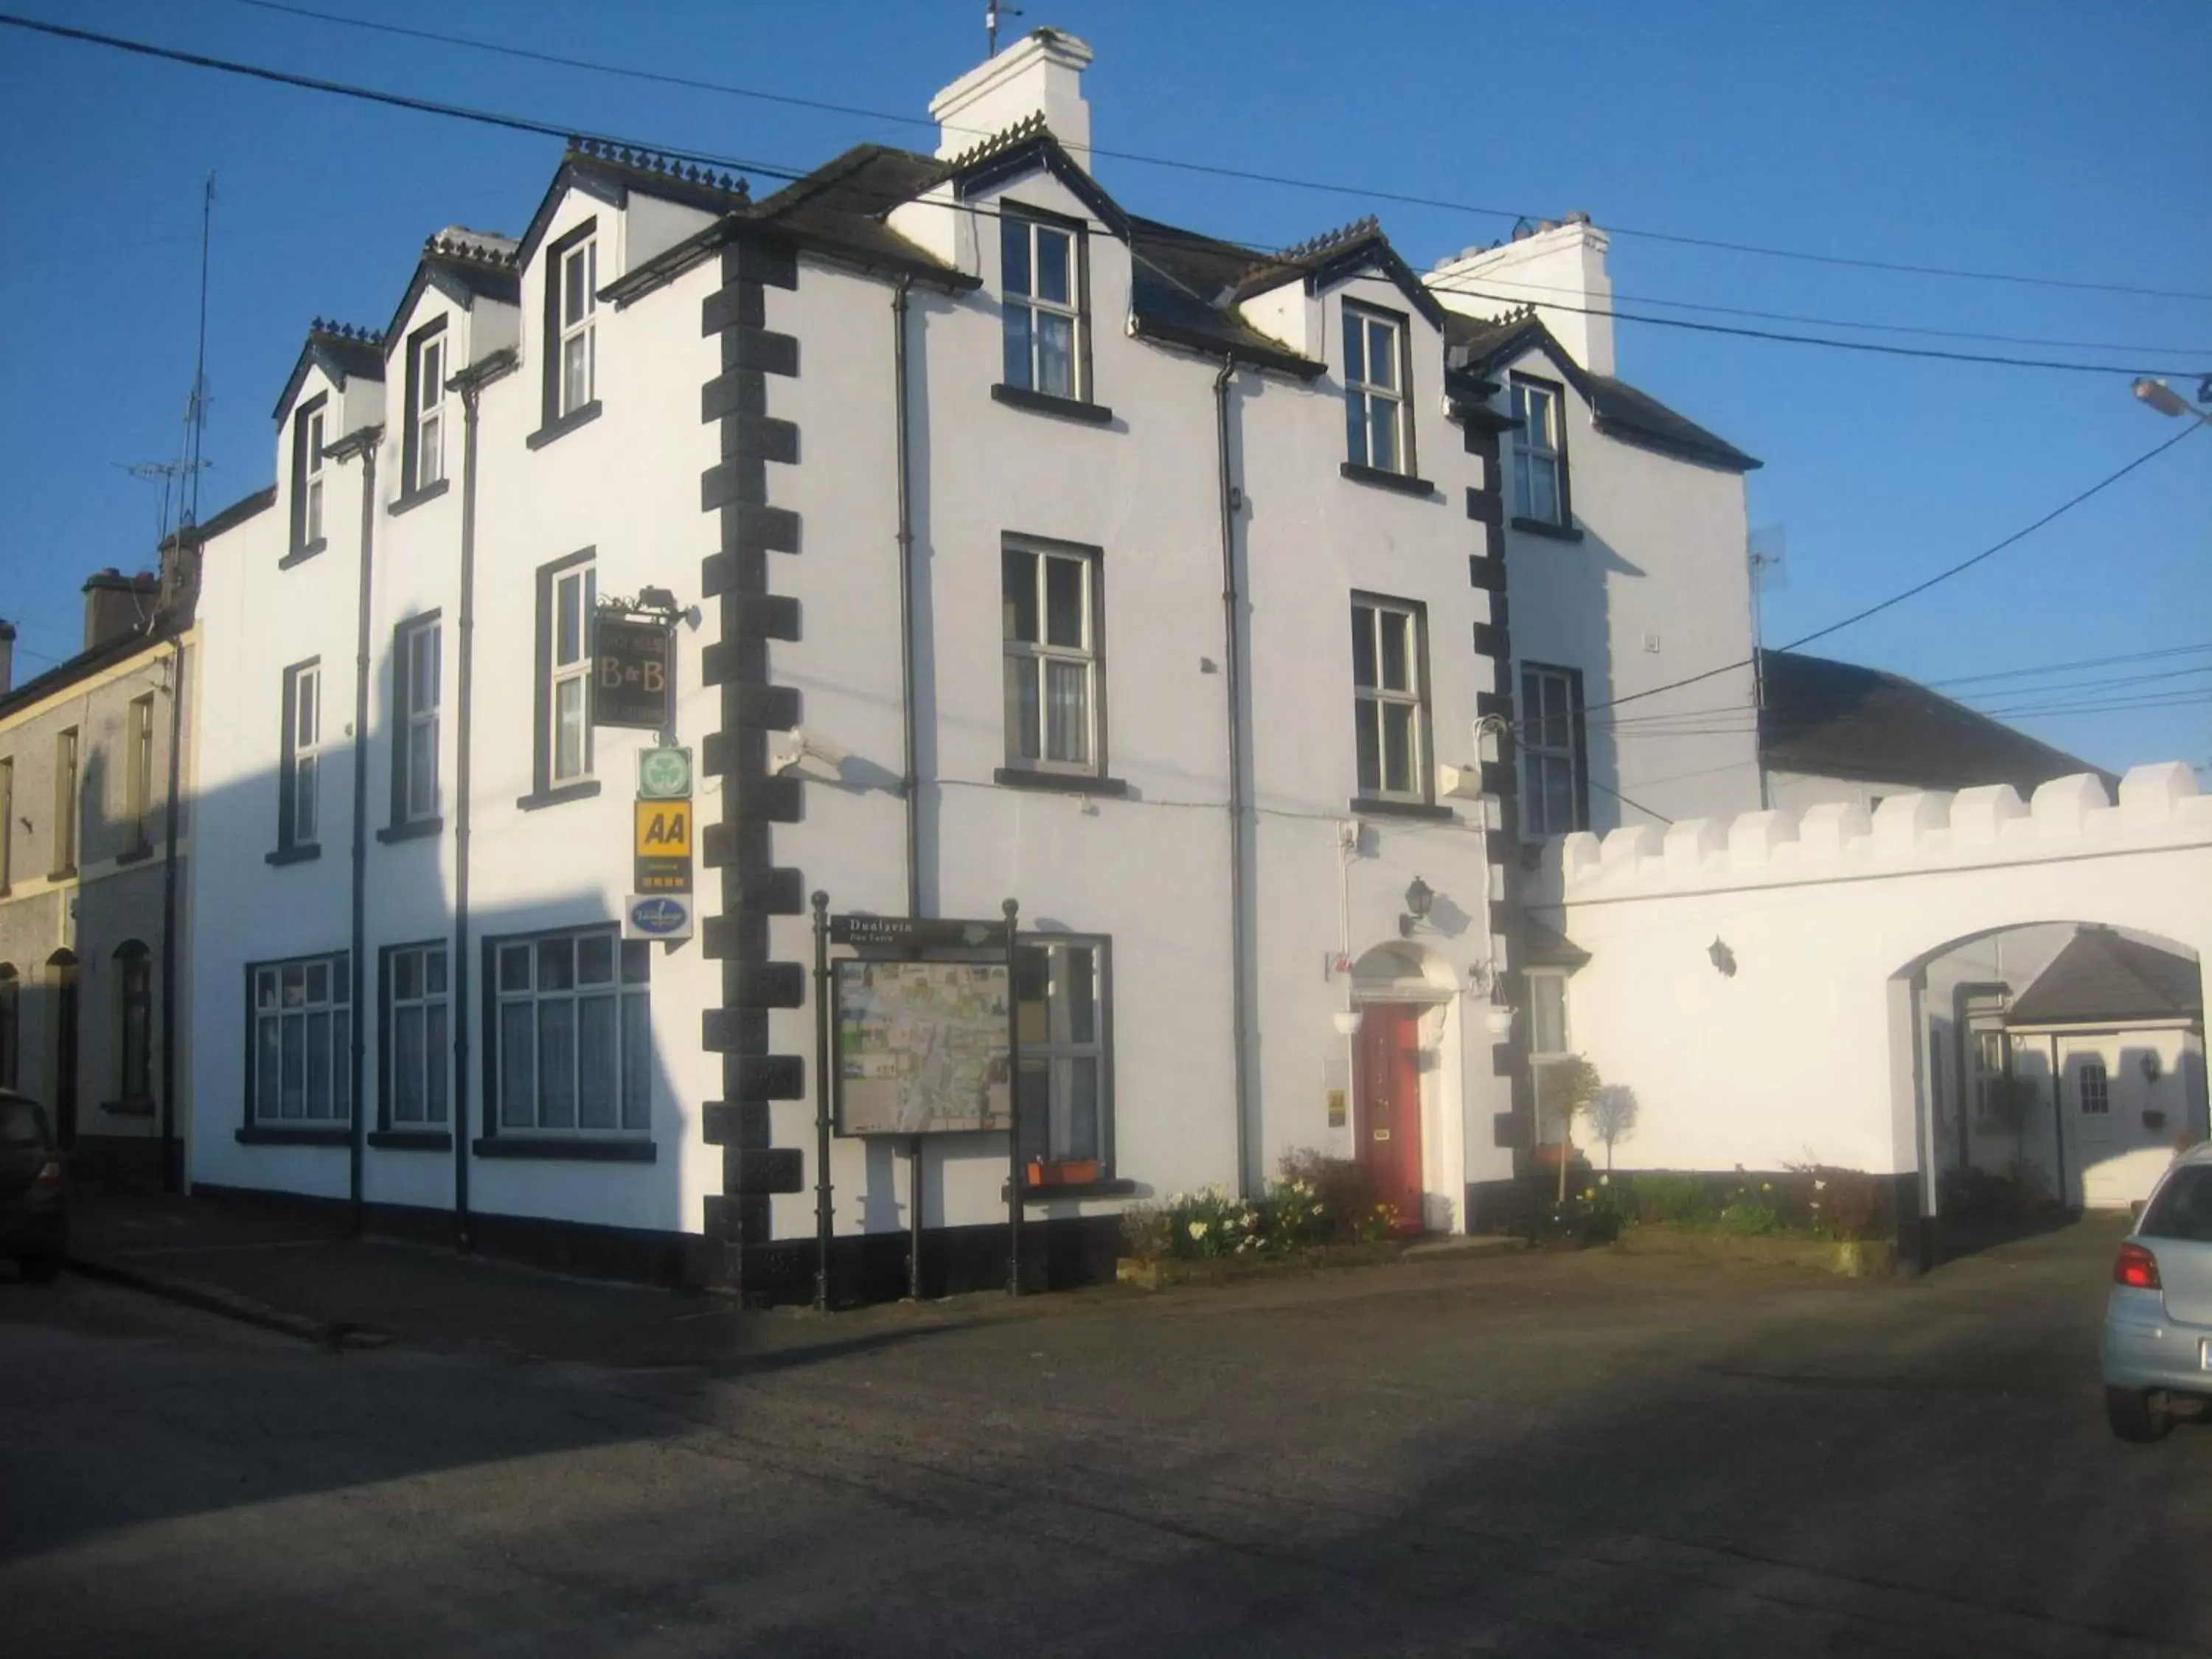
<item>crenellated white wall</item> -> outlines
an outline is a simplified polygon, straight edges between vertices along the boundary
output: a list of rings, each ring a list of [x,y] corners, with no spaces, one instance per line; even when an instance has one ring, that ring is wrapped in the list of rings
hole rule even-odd
[[[1933,960],[1963,942],[2024,924],[2098,922],[2156,936],[2204,960],[2212,954],[2212,806],[2184,763],[2131,770],[2113,804],[2093,775],[2053,780],[2025,804],[2008,786],[1890,798],[1871,816],[1850,803],[1822,803],[1800,815],[1779,811],[1568,837],[1556,859],[1564,904],[1550,915],[1592,958],[1569,982],[1575,1040],[1608,1082],[1632,1088],[1640,1104],[1637,1130],[1618,1152],[1626,1167],[1724,1170],[1819,1161],[1885,1172],[1923,1169],[1931,1149],[1912,1034],[1935,1009],[1912,1006]],[[1718,943],[1733,957],[1734,974],[1717,971],[1707,954]]]

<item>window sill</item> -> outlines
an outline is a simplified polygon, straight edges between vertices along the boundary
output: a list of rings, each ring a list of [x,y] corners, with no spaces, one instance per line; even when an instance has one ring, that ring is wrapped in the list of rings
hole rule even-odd
[[[435,500],[447,493],[450,484],[449,479],[441,478],[422,489],[403,493],[392,502],[387,510],[390,516],[398,516]]]
[[[994,400],[1009,406],[1094,425],[1109,424],[1115,417],[1111,407],[1000,383],[992,386],[991,395]]]
[[[1105,776],[1001,767],[994,773],[994,781],[997,785],[1022,789],[1118,798],[1127,796],[1128,787],[1125,781]]]
[[[253,1145],[344,1147],[351,1143],[350,1126],[276,1126],[248,1124],[234,1131],[234,1139],[239,1144]]]
[[[1565,542],[1577,543],[1584,539],[1583,531],[1573,526],[1523,516],[1515,516],[1510,520],[1510,527],[1522,532]]]
[[[76,879],[79,872],[76,866],[72,864],[49,872],[46,878],[49,882],[58,883]]]
[[[265,854],[265,862],[272,866],[289,865],[319,859],[321,850],[319,842],[283,847]]]
[[[1021,1195],[1024,1202],[1038,1202],[1058,1199],[1090,1199],[1133,1195],[1138,1185],[1133,1180],[1124,1178],[1103,1178],[1090,1182],[1042,1185],[1024,1184]],[[1007,1196],[1006,1184],[1002,1182],[1000,1191],[1000,1202],[1004,1202]]]
[[[111,1115],[127,1117],[152,1117],[156,1112],[156,1103],[149,1097],[132,1097],[118,1100],[100,1103],[100,1109]]]
[[[601,793],[601,782],[595,779],[586,779],[548,788],[542,788],[518,799],[516,804],[519,809],[527,812],[596,796]]]
[[[152,857],[155,849],[150,842],[142,841],[117,854],[113,861],[119,866],[125,866],[143,861]]]
[[[480,1137],[472,1143],[477,1158],[641,1164],[654,1163],[658,1155],[654,1143],[647,1139],[627,1138],[526,1134],[511,1134]]]
[[[380,1150],[410,1151],[441,1152],[452,1151],[453,1139],[450,1131],[433,1129],[384,1129],[370,1131],[366,1137],[367,1146]]]
[[[1340,464],[1340,475],[1349,480],[1419,497],[1433,497],[1437,494],[1435,486],[1429,481],[1414,477],[1350,461]]]
[[[319,538],[313,541],[295,548],[278,561],[277,567],[280,570],[288,569],[313,557],[326,549],[327,542],[326,538]]]
[[[532,451],[539,450],[573,431],[597,419],[602,411],[601,402],[594,398],[566,415],[550,421],[526,439],[526,447]]]
[[[433,837],[441,835],[444,828],[444,818],[440,817],[392,825],[375,832],[375,838],[380,843],[387,844]]]
[[[1393,817],[1440,822],[1452,822],[1456,816],[1453,807],[1439,804],[1356,795],[1348,805],[1352,813],[1364,816]]]

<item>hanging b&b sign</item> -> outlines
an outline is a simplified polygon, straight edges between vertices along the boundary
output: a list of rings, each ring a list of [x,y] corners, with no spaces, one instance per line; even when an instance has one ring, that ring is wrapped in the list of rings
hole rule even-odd
[[[672,630],[667,623],[603,611],[595,618],[593,724],[663,732],[672,729],[670,647]]]

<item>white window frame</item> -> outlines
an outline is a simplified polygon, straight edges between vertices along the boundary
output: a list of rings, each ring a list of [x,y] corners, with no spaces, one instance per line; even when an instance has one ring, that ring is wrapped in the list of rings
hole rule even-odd
[[[1530,840],[1568,834],[1587,828],[1583,806],[1586,759],[1577,740],[1575,724],[1575,675],[1553,665],[1525,663],[1522,665],[1518,740],[1523,836]],[[1554,768],[1565,769],[1568,806],[1565,823],[1553,823],[1547,806],[1546,781]],[[1537,691],[1556,688],[1559,698],[1559,714],[1547,714]]]
[[[1413,464],[1408,418],[1407,329],[1403,319],[1348,301],[1343,304],[1347,453],[1351,463],[1376,471],[1411,477]],[[1391,456],[1377,459],[1375,443],[1376,416],[1387,411]],[[1389,365],[1389,379],[1382,380],[1373,374],[1380,344],[1379,360]]]
[[[1565,449],[1561,438],[1562,398],[1558,388],[1516,377],[1511,380],[1512,451],[1516,508],[1519,515],[1545,524],[1564,526],[1567,520]],[[1534,491],[1537,478],[1547,478],[1550,490],[1549,511],[1541,510]]]
[[[404,770],[399,792],[402,823],[415,823],[436,819],[441,809],[440,765],[440,715],[442,638],[440,620],[434,617],[403,626],[395,672],[401,675],[401,712]],[[427,779],[417,772],[424,756],[428,757]]]
[[[437,328],[416,342],[409,383],[414,389],[415,406],[409,413],[413,430],[412,477],[406,482],[409,491],[420,492],[444,481],[442,442],[447,332]]]
[[[323,452],[325,409],[319,407],[304,415],[302,483],[303,490],[302,539],[305,545],[313,546],[324,541],[325,458]]]
[[[286,745],[281,785],[286,793],[287,817],[282,842],[288,847],[318,846],[319,832],[319,659],[288,668],[284,683]]]
[[[385,953],[383,991],[386,1007],[382,1111],[386,1129],[435,1129],[447,1127],[451,1114],[452,982],[447,946],[441,941],[391,947]],[[420,1028],[420,1052],[410,1065],[401,1064],[402,1030],[411,1017]],[[411,965],[411,990],[402,993],[403,966]],[[406,1086],[411,1069],[414,1100],[409,1103]]]
[[[1571,1018],[1567,993],[1568,977],[1565,972],[1532,969],[1526,973],[1529,1002],[1529,1023],[1528,1039],[1531,1060],[1538,1061],[1565,1058],[1573,1054]],[[1557,1030],[1547,1034],[1544,1029],[1547,1023],[1542,998],[1556,995]],[[1547,1035],[1556,1036],[1557,1042],[1547,1045],[1543,1040]]]
[[[349,1060],[352,1016],[349,953],[341,951],[252,964],[249,969],[249,1056],[246,1106],[248,1122],[261,1127],[341,1127],[352,1122]],[[298,1109],[287,1111],[285,1054],[295,1040],[300,1058]],[[322,1051],[322,1097],[319,1101],[312,1086],[316,1048]],[[323,989],[319,998],[313,994],[319,982]]]
[[[1001,599],[1006,766],[1012,769],[1071,775],[1102,775],[1103,726],[1100,678],[1098,582],[1100,556],[1097,550],[1022,538],[1009,538],[1002,544]],[[1077,642],[1018,639],[1013,564],[1017,560],[1030,560],[1030,587],[1036,635],[1050,635],[1048,599],[1054,568],[1075,570],[1082,636]],[[1052,688],[1072,680],[1081,687],[1080,756],[1049,755],[1054,734]],[[1027,721],[1035,720],[1033,754]]]
[[[623,941],[613,927],[596,927],[496,939],[486,945],[495,996],[494,1076],[490,1109],[497,1136],[548,1136],[638,1140],[650,1139],[654,1061],[650,1005],[650,946],[647,941]],[[585,1124],[582,1030],[586,1003],[604,1000],[614,1003],[615,1092],[610,1121]],[[544,1063],[548,1053],[547,1010],[567,1008],[568,1094],[565,1112],[549,1111]],[[517,1073],[509,1042],[518,1017],[527,1021],[530,1032],[527,1116],[518,1110]],[[582,976],[587,942],[606,945],[612,977],[586,982]],[[544,985],[547,955],[565,949],[568,954],[568,986]]]
[[[0,757],[0,895],[4,895],[12,885],[13,853],[15,761],[13,756]],[[13,1086],[10,1083],[0,1079],[0,1086]]]
[[[154,694],[149,691],[132,700],[129,706],[126,763],[125,814],[131,851],[145,849],[150,843],[150,811],[152,799]]]
[[[1425,804],[1431,798],[1429,709],[1425,654],[1425,608],[1420,603],[1357,593],[1352,601],[1356,793],[1362,798]],[[1389,786],[1390,708],[1409,708],[1407,787]],[[1403,623],[1403,686],[1386,685],[1385,618],[1399,618]],[[1368,642],[1371,684],[1362,681],[1358,642],[1364,631]],[[1373,782],[1369,782],[1360,739],[1371,737],[1375,763]]]
[[[1008,210],[1001,217],[1002,369],[1009,386],[1073,401],[1087,400],[1084,233],[1079,228]],[[1048,237],[1066,245],[1067,295],[1062,301],[1039,293],[1040,249]],[[1045,384],[1048,362],[1041,319],[1060,319],[1067,325],[1066,386],[1059,388]],[[1023,253],[1018,281],[1012,254],[1018,245]]]
[[[589,779],[592,775],[593,753],[591,703],[593,619],[596,614],[596,561],[586,558],[550,572],[546,590],[547,681],[544,687],[546,731],[545,772],[548,787],[556,787]],[[574,655],[563,656],[563,612],[573,601],[575,618]],[[562,717],[564,699],[572,705],[576,737],[573,754],[564,748]]]
[[[2081,1060],[2075,1070],[2077,1108],[2081,1115],[2109,1117],[2111,1111],[2109,1075],[2101,1059],[2092,1057]]]
[[[1046,976],[1045,1018],[1042,1028],[1024,1018],[1020,1025],[1020,1068],[1025,1075],[1042,1074],[1047,1088],[1042,1144],[1034,1118],[1023,1114],[1023,1158],[1053,1161],[1097,1160],[1103,1176],[1110,1171],[1112,1145],[1110,1039],[1110,940],[1100,935],[1024,935],[1018,944],[1016,994],[1018,1019],[1023,975],[1035,973],[1041,959]],[[1087,1139],[1079,1139],[1077,1075],[1085,1066],[1092,1077],[1091,1121]],[[1087,1009],[1078,1005],[1071,989],[1077,981],[1070,957],[1081,951],[1090,957],[1090,997]],[[1088,1036],[1079,1016],[1087,1013]],[[1023,1099],[1018,1079],[1015,1097]]]
[[[558,395],[557,416],[566,418],[592,401],[596,394],[597,232],[561,251],[552,276],[557,286],[555,308]],[[581,274],[576,293],[571,293],[571,271]]]

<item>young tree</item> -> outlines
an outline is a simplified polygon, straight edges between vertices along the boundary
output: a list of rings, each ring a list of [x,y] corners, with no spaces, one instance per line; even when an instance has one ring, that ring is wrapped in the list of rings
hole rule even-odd
[[[1565,1202],[1567,1170],[1571,1145],[1571,1128],[1574,1117],[1589,1106],[1602,1084],[1596,1069],[1582,1055],[1575,1055],[1543,1064],[1537,1071],[1537,1106],[1542,1116],[1557,1123],[1559,1150],[1558,1200]]]

